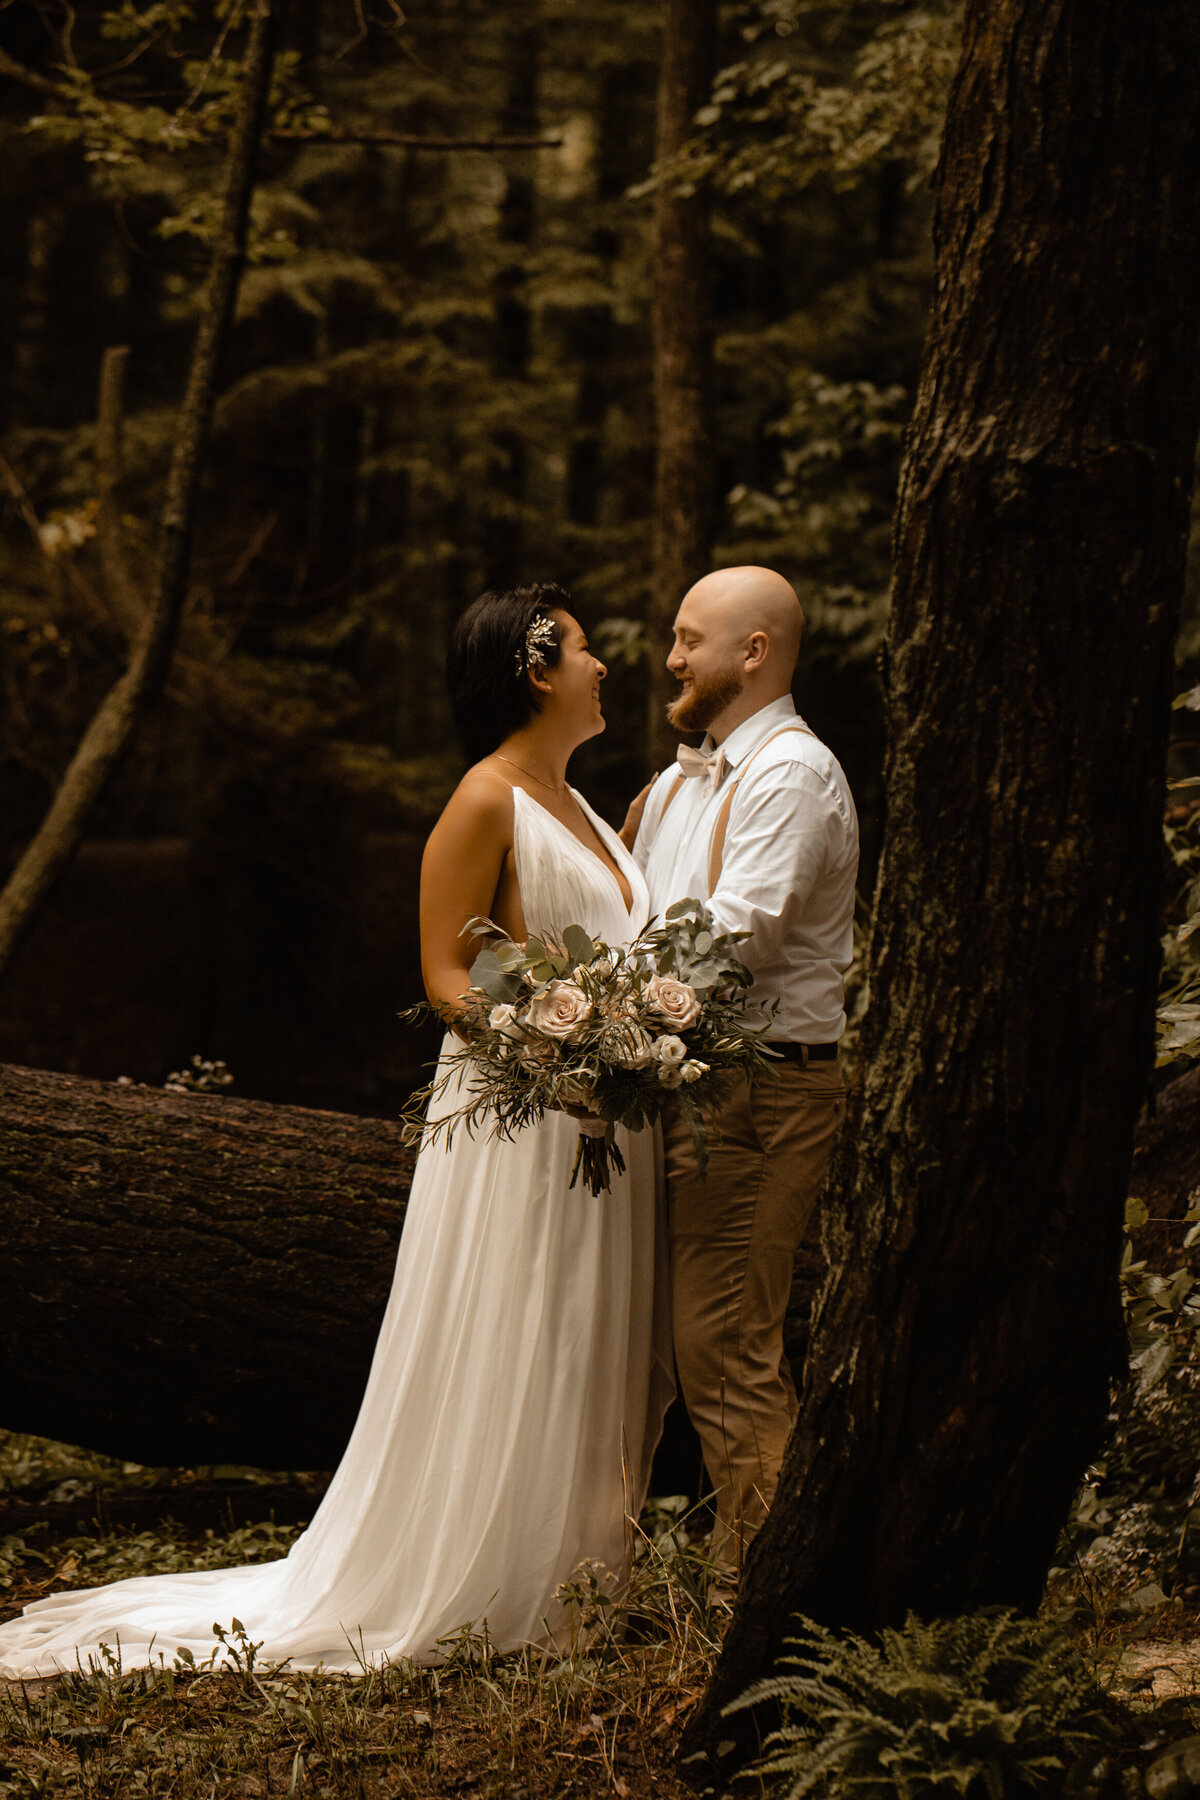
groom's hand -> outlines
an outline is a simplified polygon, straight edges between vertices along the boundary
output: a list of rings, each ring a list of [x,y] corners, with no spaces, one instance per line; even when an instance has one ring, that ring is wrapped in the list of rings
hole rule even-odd
[[[652,786],[657,778],[657,773],[646,785],[630,804],[625,820],[618,834],[627,849],[632,852],[646,801]]]

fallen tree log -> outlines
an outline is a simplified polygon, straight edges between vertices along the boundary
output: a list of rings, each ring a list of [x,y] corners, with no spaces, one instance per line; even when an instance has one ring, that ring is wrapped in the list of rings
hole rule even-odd
[[[197,1534],[207,1529],[221,1533],[268,1520],[280,1525],[305,1524],[312,1518],[328,1484],[324,1476],[286,1483],[199,1480],[145,1488],[92,1486],[65,1500],[24,1496],[0,1498],[0,1540],[9,1535],[26,1536],[37,1550],[62,1537],[106,1535],[118,1530],[153,1530],[169,1520]]]
[[[0,1289],[0,1424],[154,1465],[246,1463],[272,1470],[334,1467],[354,1422],[392,1275],[413,1165],[397,1124],[301,1108],[95,1081],[4,1066],[0,1070],[0,1192],[3,1208],[3,1283]]]
[[[247,1464],[266,1469],[329,1469],[336,1465],[356,1414],[390,1283],[414,1163],[396,1124],[336,1113],[110,1083],[0,1065],[0,1424],[153,1465]],[[1132,1185],[1155,1217],[1180,1218],[1200,1183],[1200,1072],[1197,1068],[1169,1085],[1139,1129]],[[655,1492],[699,1491],[695,1436],[677,1409],[655,1467]],[[807,1344],[808,1310],[821,1273],[815,1237],[798,1258],[788,1329],[788,1352],[798,1376]]]

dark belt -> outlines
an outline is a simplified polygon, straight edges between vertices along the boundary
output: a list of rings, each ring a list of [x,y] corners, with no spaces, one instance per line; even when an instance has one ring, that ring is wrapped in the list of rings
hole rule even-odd
[[[768,1048],[784,1059],[804,1066],[813,1061],[835,1060],[838,1054],[838,1042],[807,1044],[766,1040]]]

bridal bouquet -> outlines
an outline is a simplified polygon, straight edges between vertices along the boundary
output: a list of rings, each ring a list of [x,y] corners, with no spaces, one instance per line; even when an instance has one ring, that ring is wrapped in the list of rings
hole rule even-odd
[[[466,1042],[446,1058],[438,1079],[413,1096],[404,1112],[408,1142],[450,1140],[456,1127],[489,1124],[493,1135],[510,1137],[552,1109],[587,1108],[570,1186],[581,1176],[593,1195],[609,1189],[611,1172],[626,1167],[614,1137],[615,1123],[634,1129],[654,1121],[670,1095],[676,1099],[691,1128],[702,1175],[707,1162],[701,1107],[723,1074],[767,1068],[774,1055],[762,1040],[765,1025],[747,1017],[748,972],[733,951],[746,934],[714,935],[712,917],[702,902],[688,899],[669,907],[663,925],[648,928],[626,949],[594,941],[579,925],[567,925],[558,942],[531,936],[523,946],[507,939],[490,920],[472,919],[464,930],[496,935],[471,966],[471,986],[453,1023]],[[455,1109],[428,1120],[424,1114],[466,1070],[468,1099]],[[419,1017],[436,1010],[422,1003],[401,1017]]]

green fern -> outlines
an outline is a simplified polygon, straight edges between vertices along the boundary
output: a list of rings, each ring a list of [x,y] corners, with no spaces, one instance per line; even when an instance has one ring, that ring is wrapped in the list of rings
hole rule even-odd
[[[757,1684],[725,1710],[730,1713],[769,1701],[777,1702],[784,1722],[766,1740],[765,1755],[746,1772],[784,1800],[833,1795],[861,1800],[921,1800],[947,1789],[967,1800],[1000,1800],[1049,1785],[1109,1734],[1094,1678],[1058,1628],[1039,1624],[1006,1610],[990,1609],[926,1623],[910,1614],[902,1630],[884,1630],[877,1644],[803,1620],[777,1675]]]

